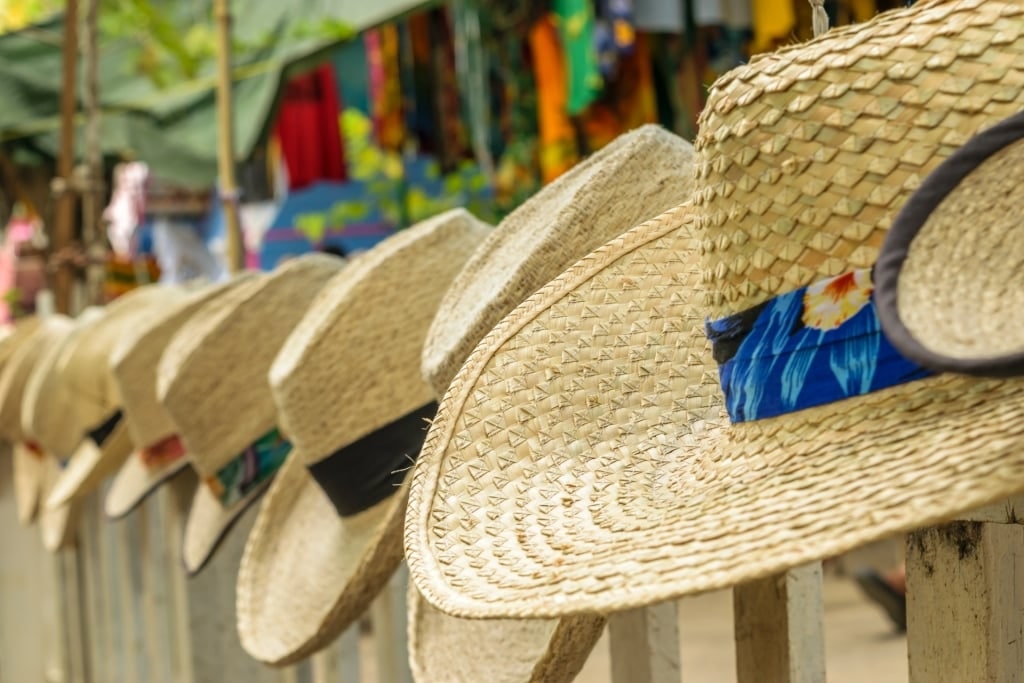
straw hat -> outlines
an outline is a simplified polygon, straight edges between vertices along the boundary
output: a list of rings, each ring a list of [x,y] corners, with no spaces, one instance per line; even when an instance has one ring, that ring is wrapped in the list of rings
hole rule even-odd
[[[105,499],[105,513],[112,518],[119,518],[129,513],[157,486],[188,465],[190,461],[177,434],[177,428],[156,394],[157,368],[161,356],[175,334],[207,304],[251,279],[253,272],[243,272],[225,283],[212,285],[195,291],[178,303],[163,309],[160,315],[128,332],[111,354],[111,368],[124,403],[124,416],[135,450],[114,477]]]
[[[444,297],[429,332],[423,355],[423,372],[440,400],[467,356],[485,334],[519,303],[597,247],[644,221],[691,198],[693,148],[688,142],[656,126],[644,126],[619,138],[538,193],[502,222],[476,251]],[[412,670],[419,681],[474,683],[483,680],[556,682],[574,679],[603,630],[605,618],[596,616],[549,620],[494,620],[482,622],[449,617],[426,604],[415,590],[409,592],[409,647]],[[470,646],[475,656],[453,658],[453,652]]]
[[[1014,115],[971,139],[931,173],[908,201],[896,219],[880,254],[875,274],[880,319],[887,336],[904,355],[935,371],[1008,378],[1021,374],[1024,355],[1024,327],[1014,305],[1024,297],[1024,244],[1016,238],[1024,188],[1024,112]]]
[[[37,330],[41,322],[41,318],[33,315],[16,321],[6,329],[0,342],[0,371],[14,354]]]
[[[163,310],[186,297],[188,292],[180,287],[149,285],[131,291],[107,305],[103,316],[83,326],[62,352],[57,362],[56,377],[66,401],[51,399],[50,408],[35,415],[36,430],[43,433],[61,433],[78,442],[76,449],[54,485],[45,504],[55,507],[90,493],[119,468],[131,453],[131,442],[122,411],[123,402],[110,367],[110,353],[119,341],[138,325],[144,325]]]
[[[35,367],[72,329],[74,325],[70,318],[62,315],[54,315],[36,324],[36,328],[11,355],[0,373],[0,436],[15,445],[13,481],[17,513],[20,522],[27,525],[35,519],[41,492],[43,450],[38,444],[30,443],[30,436],[25,433],[22,427],[22,412],[25,389]]]
[[[525,302],[482,341],[457,376],[438,411],[411,484],[405,546],[413,580],[429,602],[448,612],[471,617],[531,617],[621,610],[761,578],[889,535],[941,521],[1024,489],[1024,382],[981,380],[951,375],[926,378],[908,360],[891,355],[872,320],[870,271],[888,228],[913,188],[973,132],[1017,112],[1023,83],[1024,4],[1002,0],[920,3],[759,59],[720,78],[708,101],[697,142],[695,203],[613,241]],[[837,339],[837,368],[805,344]],[[809,364],[819,385],[800,384]],[[720,376],[729,389],[725,415]],[[704,322],[716,339],[713,353]]]
[[[420,375],[420,360],[427,329],[447,287],[490,229],[460,208],[426,220],[391,237],[364,254],[330,284],[296,328],[270,370],[270,380],[284,429],[296,448],[269,490],[246,545],[238,579],[237,602],[239,635],[244,648],[257,660],[276,665],[294,662],[327,645],[366,610],[402,560],[401,533],[406,488],[396,488],[425,435],[425,422],[433,413],[432,391]]]
[[[205,565],[222,538],[245,509],[262,493],[291,447],[277,432],[278,418],[267,377],[270,365],[288,336],[327,281],[343,268],[345,260],[315,252],[290,260],[268,275],[256,276],[224,292],[202,307],[179,329],[162,354],[157,371],[157,396],[170,416],[203,484],[197,488],[185,527],[182,554],[186,570],[193,575]]]

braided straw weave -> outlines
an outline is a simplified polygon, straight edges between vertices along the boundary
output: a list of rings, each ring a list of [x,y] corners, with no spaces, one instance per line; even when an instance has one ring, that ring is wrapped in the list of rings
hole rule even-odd
[[[460,366],[479,341],[509,311],[582,256],[648,218],[691,198],[693,146],[677,136],[655,125],[647,125],[621,136],[550,184],[506,218],[475,253],[446,294],[432,324],[424,349],[423,370],[438,396],[442,396]]]
[[[276,666],[296,661],[327,645],[365,611],[396,569],[402,557],[401,533],[407,487],[357,515],[341,518],[305,467],[431,401],[432,392],[419,373],[425,333],[448,286],[490,229],[462,209],[441,214],[390,237],[354,261],[346,271],[333,280],[295,330],[271,369],[270,378],[283,425],[295,448],[269,489],[243,553],[237,592],[238,627],[243,647],[256,659]]]
[[[253,273],[244,272],[225,283],[209,286],[196,291],[176,305],[167,308],[148,324],[139,326],[125,335],[111,355],[112,370],[123,400],[124,417],[133,443],[140,448],[152,445],[177,433],[177,427],[159,399],[156,392],[157,368],[161,356],[176,332],[205,305],[250,279]],[[150,468],[137,457],[130,457],[115,476],[105,499],[105,512],[109,517],[118,518],[128,513],[154,488],[188,464],[188,458],[182,458],[161,467]]]
[[[623,135],[540,191],[500,224],[472,256],[443,299],[427,337],[423,355],[423,372],[439,400],[463,362],[482,337],[517,305],[586,254],[642,222],[692,197],[693,153],[691,144],[657,126],[645,126]],[[485,622],[448,617],[423,601],[414,589],[408,593],[410,665],[417,680],[458,683],[475,683],[482,680],[513,683],[570,681],[575,678],[604,628],[604,617],[576,617],[559,620],[489,620]],[[452,655],[470,644],[474,657],[459,657]]]
[[[734,313],[822,278],[872,264],[894,214],[923,176],[970,135],[1016,111],[1024,83],[1024,1],[922,2],[758,60],[723,77],[711,92],[697,146],[697,188],[683,227],[650,237],[664,218],[614,241],[528,300],[482,341],[455,379],[434,423],[411,486],[406,535],[407,558],[417,587],[432,604],[455,615],[479,617],[531,617],[620,610],[757,579],[888,535],[943,520],[1024,489],[1024,384],[941,376],[782,416],[729,426],[703,328],[704,320]],[[689,247],[700,251],[697,269],[682,263]]]

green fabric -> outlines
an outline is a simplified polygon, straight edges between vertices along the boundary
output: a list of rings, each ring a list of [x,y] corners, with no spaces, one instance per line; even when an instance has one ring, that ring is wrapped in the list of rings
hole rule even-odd
[[[282,83],[292,75],[316,64],[346,38],[323,27],[341,24],[357,33],[431,3],[431,0],[285,0],[236,0],[232,5],[234,17],[233,40],[247,48],[234,56],[233,75],[235,154],[240,161],[246,159],[266,136]],[[137,74],[131,64],[132,47],[116,39],[100,45],[100,95],[103,112],[102,140],[105,154],[127,154],[147,162],[158,176],[190,186],[208,186],[215,179],[217,140],[214,59],[202,64],[195,77],[160,89],[150,78]],[[0,138],[0,142],[24,159],[32,151],[53,157],[57,151],[63,17],[0,37]],[[196,0],[212,19],[211,0]],[[75,140],[81,145],[81,126]]]
[[[569,115],[574,116],[583,112],[599,95],[603,86],[603,80],[599,70],[594,35],[595,27],[594,8],[591,0],[554,0],[552,8],[558,20],[557,24],[566,59],[567,69],[567,107]]]

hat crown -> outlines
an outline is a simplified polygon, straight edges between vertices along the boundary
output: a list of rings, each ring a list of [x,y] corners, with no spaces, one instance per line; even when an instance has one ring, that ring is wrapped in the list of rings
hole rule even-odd
[[[1024,0],[968,0],[944,2],[926,0],[908,8],[884,13],[865,23],[832,31],[817,40],[755,59],[717,80],[703,114],[697,149],[696,225],[700,235],[708,315],[715,319],[746,310],[773,297],[853,269],[872,267],[894,216],[926,175],[973,135],[1018,111],[1024,78]]]
[[[157,370],[161,355],[181,327],[206,304],[221,294],[252,278],[253,272],[244,272],[226,282],[208,286],[189,292],[188,296],[168,307],[163,307],[159,315],[149,319],[127,333],[111,354],[111,362],[114,378],[124,402],[125,420],[134,444],[140,447],[149,446],[176,433],[176,427],[171,417],[159,400],[157,394]]]
[[[316,303],[297,326],[271,368],[270,381],[284,431],[308,465],[314,463],[429,402],[433,395],[429,386],[421,377],[420,362],[425,336],[442,297],[458,271],[488,233],[490,228],[461,208],[443,213],[391,236],[364,254],[326,287]]]
[[[473,254],[445,295],[424,344],[423,373],[440,398],[471,351],[497,322],[529,296],[585,255],[645,220],[691,199],[693,183],[693,149],[690,143],[658,126],[645,125],[620,137],[552,182],[504,219]]]
[[[158,396],[172,417],[198,471],[206,477],[213,474],[278,423],[267,377],[268,370],[288,335],[329,279],[345,266],[345,260],[315,252],[291,259],[266,276],[253,278],[214,300],[180,328],[161,357],[157,383]]]

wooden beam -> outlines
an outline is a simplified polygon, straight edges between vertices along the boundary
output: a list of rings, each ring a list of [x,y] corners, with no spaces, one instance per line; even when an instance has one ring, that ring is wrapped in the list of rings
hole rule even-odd
[[[237,188],[235,177],[234,134],[232,92],[231,59],[231,16],[229,0],[214,0],[214,9],[217,32],[217,99],[219,183],[225,220],[228,268],[229,272],[233,273],[244,269],[244,252],[239,218]]]
[[[819,683],[825,680],[822,577],[821,562],[816,562],[787,572],[737,587],[734,591],[734,611],[738,683]]]
[[[678,604],[673,601],[643,608],[635,609],[611,615],[608,621],[612,675],[612,683],[680,683],[681,671],[678,623]]]
[[[74,139],[77,101],[78,23],[75,19],[78,15],[78,0],[66,0],[65,16],[72,18],[64,22],[62,65],[62,75],[63,79],[60,100],[60,116],[61,120],[57,166],[57,176],[62,182],[62,189],[57,199],[57,208],[51,236],[51,253],[56,253],[71,246],[75,235],[75,197],[71,184],[75,158]],[[69,264],[62,264],[54,275],[53,287],[57,311],[63,313],[70,313],[71,294],[74,278],[73,267]]]
[[[1018,525],[975,522],[956,522],[911,533],[907,540],[908,653],[911,683],[930,681],[985,681],[1018,682],[1024,680],[1024,617],[1024,569],[1024,528]]]

